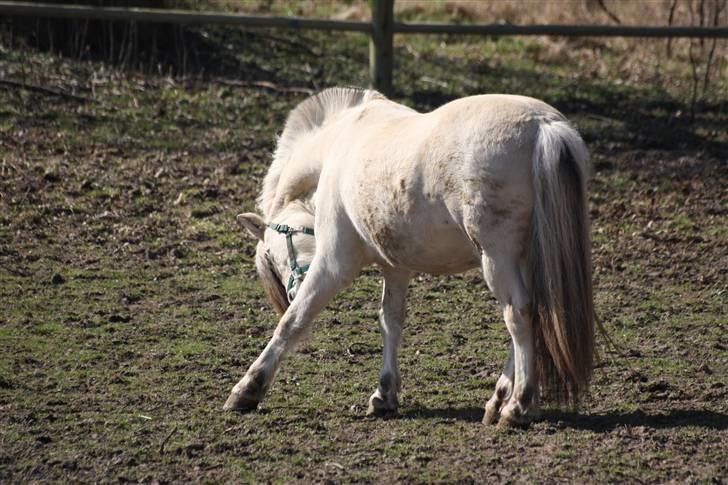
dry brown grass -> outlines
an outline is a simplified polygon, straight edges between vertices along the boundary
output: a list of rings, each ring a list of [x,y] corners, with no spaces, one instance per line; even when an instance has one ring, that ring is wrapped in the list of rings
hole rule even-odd
[[[644,1],[624,0],[562,0],[541,2],[533,0],[504,0],[489,2],[466,0],[451,0],[444,2],[425,2],[417,0],[400,0],[397,4],[399,15],[405,15],[420,11],[419,16],[426,16],[432,8],[441,8],[455,20],[494,23],[502,22],[517,24],[574,24],[674,26],[725,26],[728,21],[728,2],[724,0],[648,0]],[[543,39],[553,56],[576,54],[586,64],[592,63],[594,72],[601,76],[609,74],[599,51],[606,49],[618,56],[618,77],[629,82],[649,82],[660,76],[696,79],[698,90],[706,91],[712,80],[725,79],[728,56],[728,44],[725,40],[673,39],[608,38],[590,39],[588,48],[573,52],[573,45],[585,43],[567,39]]]
[[[543,37],[536,40],[542,47],[539,61],[558,63],[568,59],[577,63],[581,77],[610,79],[626,83],[659,85],[672,92],[697,99],[722,98],[728,86],[728,41],[709,39],[573,38]],[[571,0],[502,0],[494,1],[472,0],[395,0],[395,19],[407,21],[429,21],[531,24],[575,24],[675,26],[725,26],[728,22],[728,0],[722,0]],[[261,14],[279,14],[367,21],[370,13],[368,0],[355,0],[348,2],[289,2],[277,0],[249,1],[215,0],[216,7],[242,12]]]

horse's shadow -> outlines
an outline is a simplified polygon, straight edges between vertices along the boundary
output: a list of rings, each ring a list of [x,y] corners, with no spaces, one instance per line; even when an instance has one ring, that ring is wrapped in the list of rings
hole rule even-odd
[[[655,429],[669,429],[693,426],[722,431],[728,429],[728,414],[706,410],[678,409],[656,414],[649,414],[642,411],[624,412],[608,412],[599,414],[583,415],[575,413],[555,411],[548,411],[543,414],[543,420],[559,427],[587,430],[595,432],[608,432],[620,427],[633,427],[642,426]]]
[[[420,406],[407,409],[400,409],[396,417],[400,419],[420,419],[447,420],[477,422],[482,421],[484,410],[482,407],[462,407],[458,408],[454,407],[450,408],[428,408]]]
[[[537,423],[547,423],[561,429],[569,428],[581,430],[586,430],[599,433],[609,432],[620,427],[631,427],[642,426],[655,429],[667,429],[694,426],[721,431],[728,429],[728,414],[705,410],[672,410],[665,413],[655,414],[648,414],[641,411],[627,412],[608,412],[597,414],[580,414],[571,412],[555,411],[544,411]],[[483,409],[478,407],[444,408],[434,408],[417,407],[401,411],[395,419],[424,419],[480,422],[483,417]]]

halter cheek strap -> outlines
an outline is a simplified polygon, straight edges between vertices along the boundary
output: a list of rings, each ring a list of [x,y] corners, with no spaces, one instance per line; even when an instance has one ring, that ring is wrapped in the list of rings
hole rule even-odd
[[[286,291],[290,291],[294,284],[297,280],[301,281],[309,269],[310,265],[308,264],[302,266],[298,264],[292,238],[294,234],[301,233],[314,236],[314,231],[312,228],[304,227],[294,227],[283,224],[277,224],[273,223],[268,225],[268,227],[286,236],[287,246],[289,259],[289,263],[291,270],[291,275],[289,279]]]

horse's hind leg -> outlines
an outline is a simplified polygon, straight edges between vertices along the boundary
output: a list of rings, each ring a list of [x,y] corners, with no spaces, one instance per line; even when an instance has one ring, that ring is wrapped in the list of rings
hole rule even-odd
[[[512,340],[512,350],[513,370],[512,391],[500,414],[499,426],[527,424],[538,412],[538,383],[535,371],[534,341],[529,312],[529,299],[520,272],[517,257],[489,256],[483,252],[483,268],[485,279],[498,300],[503,311],[504,319]],[[495,393],[498,400],[498,386]],[[485,413],[489,412],[488,405]],[[492,414],[493,420],[496,414]]]
[[[383,355],[383,363],[380,373],[378,388],[369,399],[368,414],[383,415],[397,412],[398,406],[397,394],[400,389],[400,376],[397,358],[401,340],[401,326],[406,316],[406,306],[405,302],[408,284],[411,275],[410,271],[387,268],[383,270],[384,282],[380,320],[384,346]]]
[[[495,392],[485,406],[485,412],[483,420],[483,424],[493,424],[499,419],[501,407],[509,400],[513,388],[514,370],[514,354],[513,345],[511,345],[511,349],[507,360],[501,375],[496,384]]]

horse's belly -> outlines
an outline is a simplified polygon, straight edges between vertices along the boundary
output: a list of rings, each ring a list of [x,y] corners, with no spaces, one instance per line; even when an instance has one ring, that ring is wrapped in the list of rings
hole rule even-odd
[[[420,204],[417,208],[411,206],[405,207],[390,203],[375,206],[367,204],[371,210],[364,210],[359,221],[362,235],[370,247],[376,250],[375,260],[381,263],[410,269],[414,271],[436,274],[458,273],[477,266],[479,262],[478,251],[458,224],[443,205]]]
[[[442,274],[459,273],[478,266],[479,260],[477,251],[472,243],[459,228],[451,227],[425,231],[419,234],[423,238],[422,244],[418,244],[413,251],[401,251],[395,254],[390,257],[403,266],[415,271],[433,274]]]

